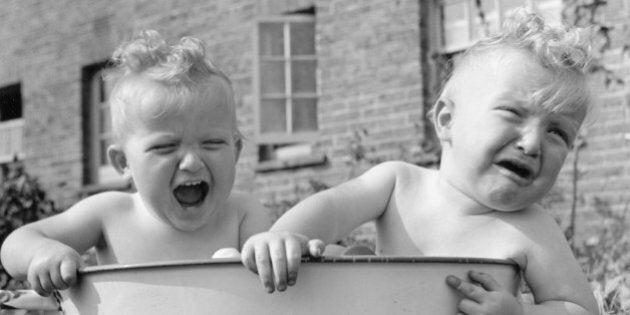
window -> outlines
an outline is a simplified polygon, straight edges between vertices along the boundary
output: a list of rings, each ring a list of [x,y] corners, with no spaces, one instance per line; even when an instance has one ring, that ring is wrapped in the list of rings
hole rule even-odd
[[[23,121],[22,116],[23,109],[21,93],[21,86],[19,83],[0,88],[0,163],[10,162],[16,158],[20,159],[23,158]]]
[[[559,23],[561,15],[562,0],[537,0],[533,1],[519,0],[481,0],[481,11],[474,0],[440,0],[439,11],[442,20],[441,43],[441,48],[443,53],[451,53],[460,51],[471,45],[474,41],[482,37],[488,33],[493,33],[498,31],[509,11],[517,7],[525,5],[529,2],[533,2],[542,15],[550,22],[555,23]],[[482,23],[481,14],[484,18]]]
[[[317,117],[317,82],[316,77],[317,61],[315,53],[315,22],[312,14],[297,14],[273,18],[261,19],[256,25],[256,67],[255,82],[257,102],[257,139],[259,146],[259,158],[260,162],[310,155],[310,147],[307,142],[314,140],[318,130]]]
[[[83,122],[84,172],[84,184],[100,186],[124,185],[122,178],[108,163],[107,154],[107,148],[111,143],[112,139],[110,110],[107,98],[111,88],[103,78],[105,70],[105,62],[83,68]]]

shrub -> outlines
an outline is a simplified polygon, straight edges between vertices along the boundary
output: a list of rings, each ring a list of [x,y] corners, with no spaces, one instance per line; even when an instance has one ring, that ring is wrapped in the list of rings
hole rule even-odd
[[[53,201],[47,198],[46,194],[39,185],[37,179],[26,173],[22,163],[17,160],[7,165],[2,165],[1,169],[0,186],[0,242],[4,242],[6,238],[12,231],[21,226],[28,223],[33,222],[58,212]],[[12,279],[0,264],[0,288],[5,289],[21,289],[26,287],[26,283]]]
[[[599,305],[601,314],[630,314],[630,228],[627,218],[629,211],[628,205],[621,211],[614,211],[606,201],[600,198],[595,198],[595,210],[601,219],[600,224],[595,225],[595,232],[573,248],[574,252],[588,277]]]

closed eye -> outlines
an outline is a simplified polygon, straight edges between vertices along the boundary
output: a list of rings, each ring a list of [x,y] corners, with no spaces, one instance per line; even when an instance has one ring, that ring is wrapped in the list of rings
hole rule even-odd
[[[551,127],[548,132],[563,141],[566,145],[570,147],[572,145],[570,137],[568,133],[561,128],[555,127]]]
[[[524,115],[523,114],[518,108],[511,106],[500,106],[496,108],[496,109],[507,115],[511,117],[518,118],[522,117]]]
[[[211,149],[217,149],[223,146],[228,144],[228,142],[226,140],[222,139],[208,139],[210,140],[203,141],[203,143],[202,144],[204,148]]]
[[[166,143],[162,144],[157,144],[150,147],[149,147],[148,151],[151,151],[160,154],[164,154],[169,153],[175,151],[176,147],[176,143]]]

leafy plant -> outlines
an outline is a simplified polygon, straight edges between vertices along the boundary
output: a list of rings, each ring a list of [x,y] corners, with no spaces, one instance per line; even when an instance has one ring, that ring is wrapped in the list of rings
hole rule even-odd
[[[599,198],[594,198],[595,212],[600,216],[600,221],[592,235],[578,245],[574,246],[574,253],[581,264],[588,277],[599,305],[601,314],[630,314],[630,225],[628,219],[629,208],[627,203],[622,211],[615,211],[606,200]]]
[[[274,196],[271,200],[265,203],[265,206],[270,210],[273,222],[274,222],[282,215],[301,200],[313,194],[326,189],[330,187],[328,185],[318,180],[312,178],[307,181],[306,185],[301,185],[295,184],[293,188],[294,192],[292,197],[279,200]]]
[[[0,189],[0,242],[4,242],[6,238],[12,231],[25,224],[33,222],[58,212],[53,201],[47,198],[46,194],[39,184],[37,179],[26,173],[22,163],[17,161],[1,166]],[[0,288],[5,289],[19,289],[27,287],[24,282],[14,280],[9,276],[0,264]]]

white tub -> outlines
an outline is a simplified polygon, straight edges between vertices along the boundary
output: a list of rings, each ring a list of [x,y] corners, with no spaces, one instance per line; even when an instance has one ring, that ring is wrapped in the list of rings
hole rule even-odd
[[[265,292],[257,276],[246,269],[236,259],[218,259],[134,265],[119,265],[88,267],[80,272],[79,284],[49,298],[41,298],[33,291],[0,291],[0,305],[25,309],[48,310],[45,314],[223,314],[409,314],[451,315],[456,313],[456,306],[460,299],[457,293],[445,284],[445,277],[452,274],[464,278],[470,269],[490,273],[503,287],[516,294],[519,286],[520,274],[516,265],[511,261],[468,258],[352,256],[315,259],[306,259],[301,266],[297,284],[284,292],[269,294]]]
[[[246,269],[239,261],[232,259],[220,259],[137,265],[89,267],[82,271],[78,285],[61,293],[60,307],[65,314],[302,314],[412,314],[451,315],[456,313],[456,306],[460,298],[456,292],[445,284],[445,277],[450,274],[466,279],[468,270],[476,270],[492,274],[500,284],[515,294],[519,285],[520,275],[516,265],[511,261],[463,258],[400,257],[355,256],[315,259],[308,259],[301,265],[297,284],[284,292],[269,294],[265,292],[257,276]]]

